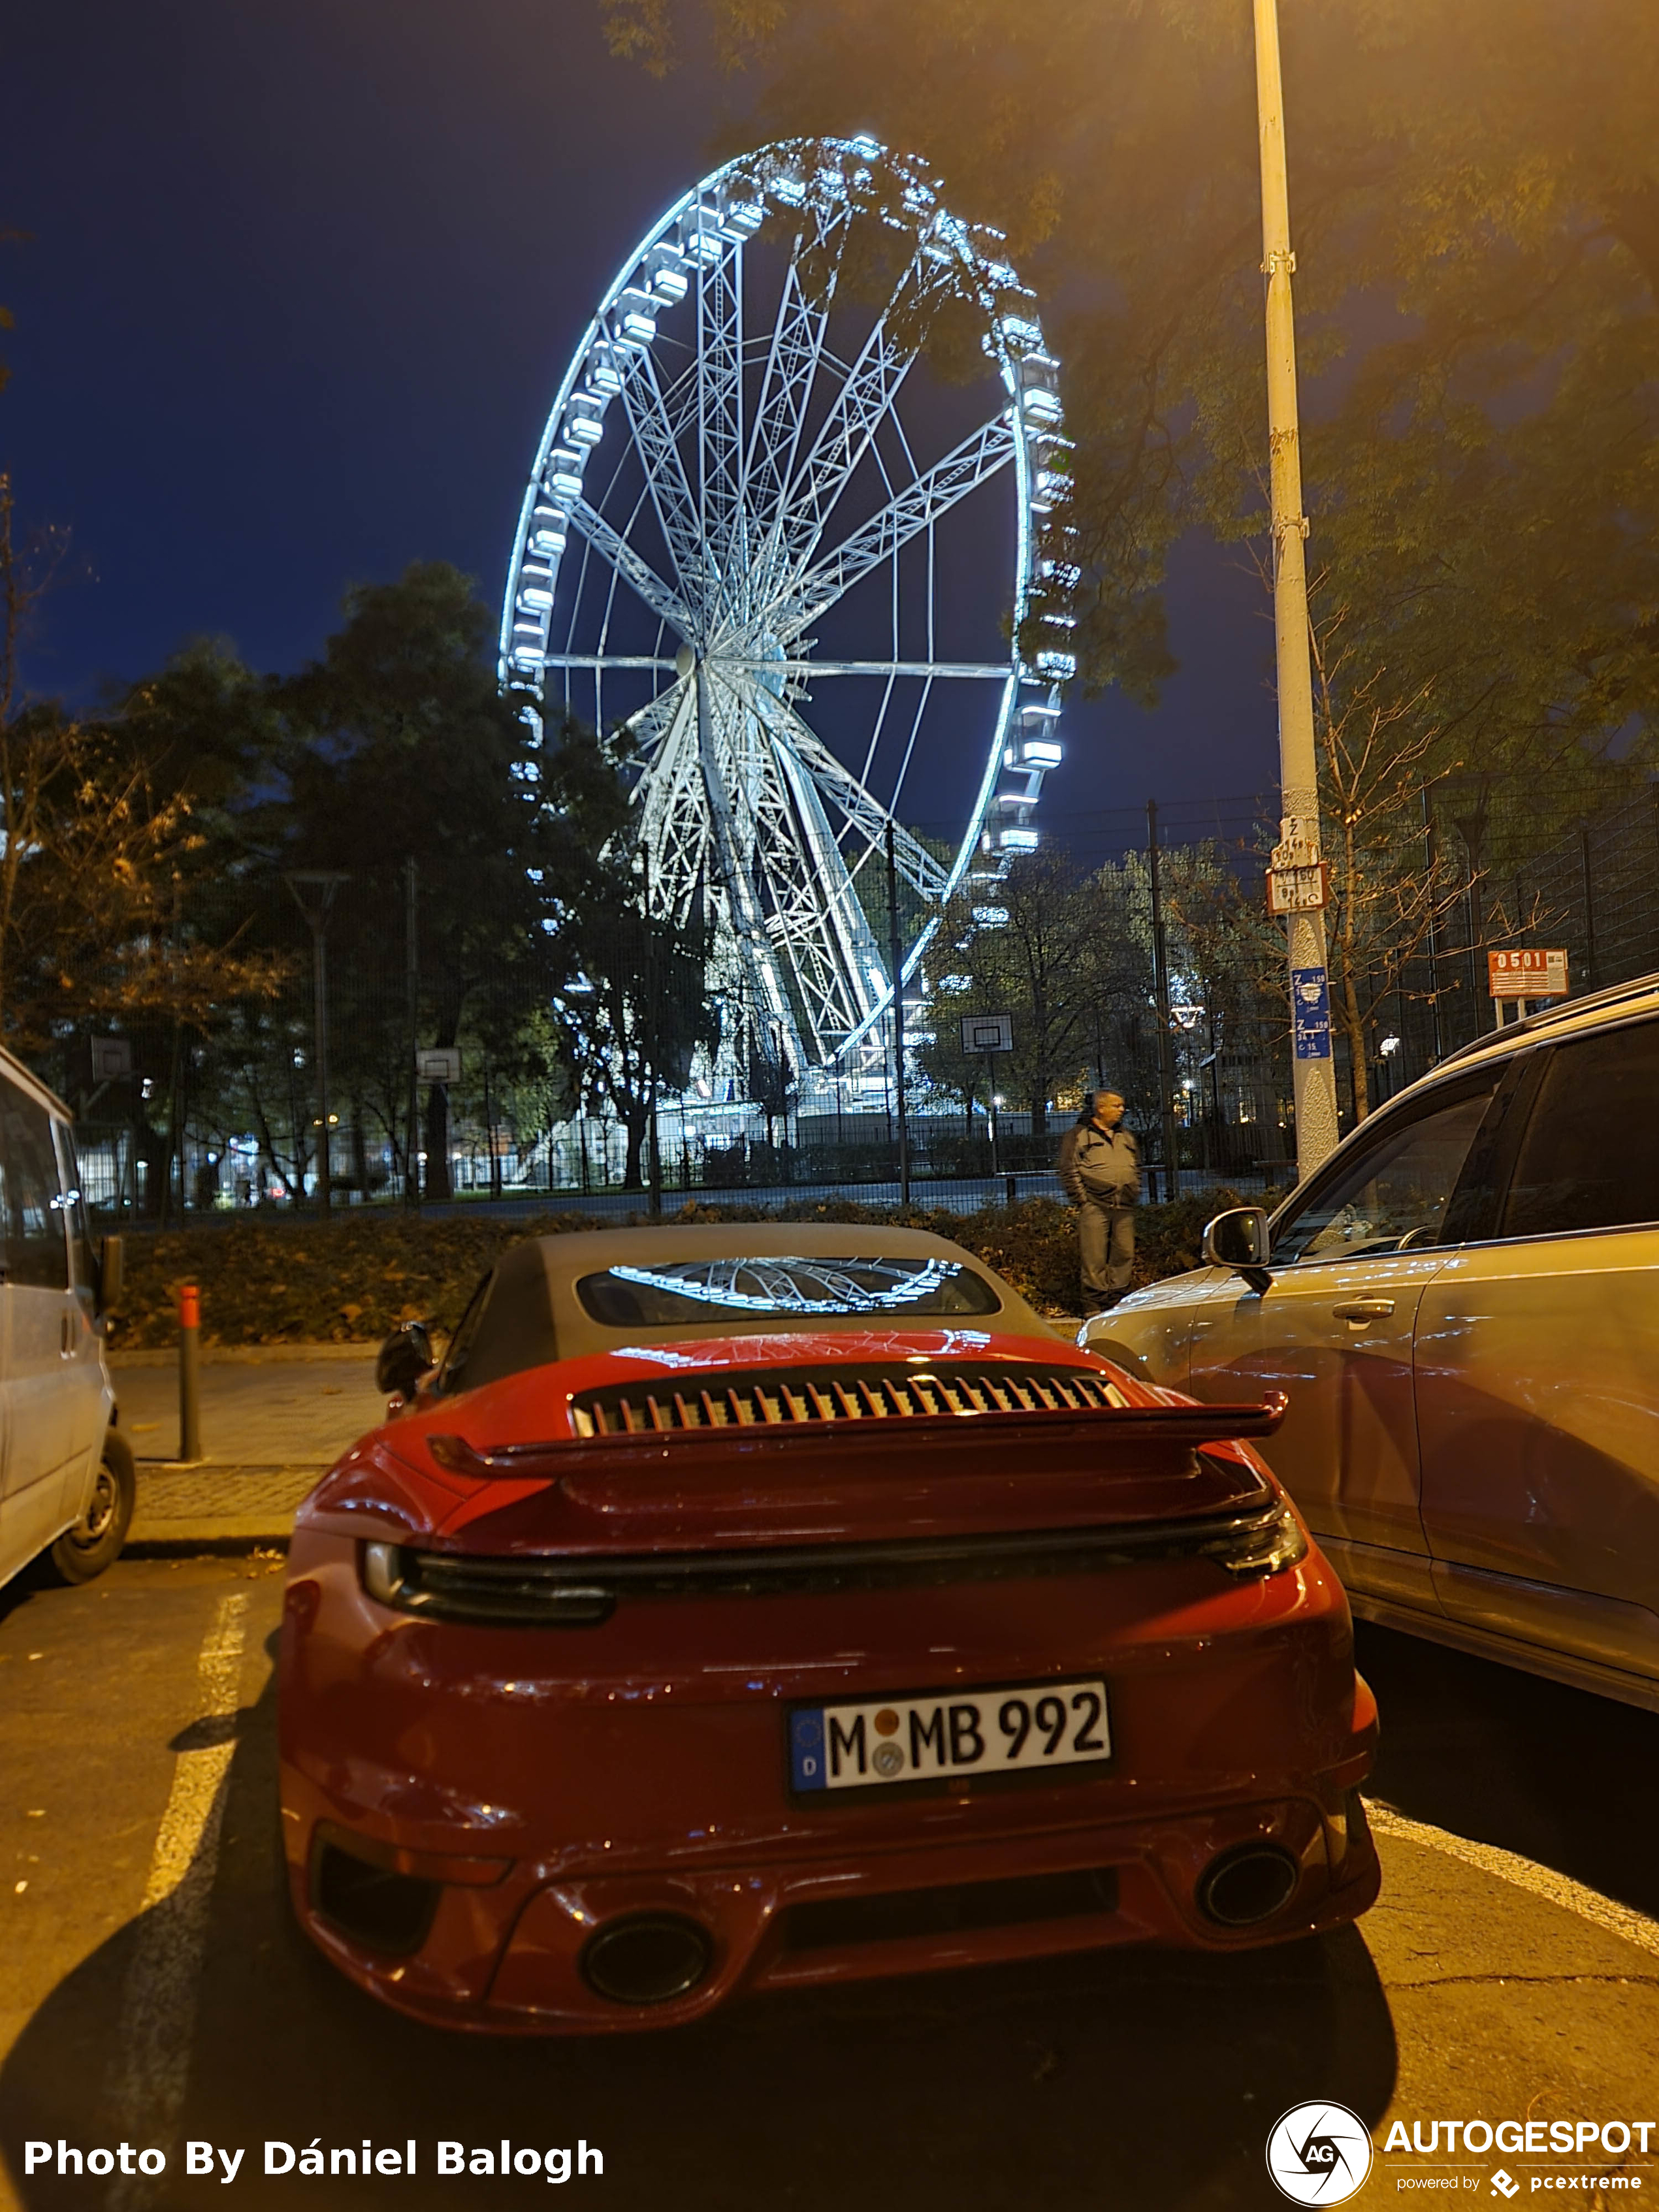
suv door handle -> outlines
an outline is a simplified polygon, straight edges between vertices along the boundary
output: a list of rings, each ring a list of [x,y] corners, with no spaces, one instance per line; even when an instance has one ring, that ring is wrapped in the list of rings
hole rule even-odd
[[[1361,1324],[1391,1316],[1395,1311],[1395,1301],[1391,1298],[1371,1296],[1339,1304],[1331,1309],[1333,1316],[1354,1324]]]

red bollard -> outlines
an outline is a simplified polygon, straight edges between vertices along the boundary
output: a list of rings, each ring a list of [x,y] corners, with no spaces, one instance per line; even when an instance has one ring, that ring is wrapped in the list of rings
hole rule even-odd
[[[199,1379],[199,1337],[200,1301],[198,1286],[192,1282],[179,1285],[178,1301],[179,1335],[179,1462],[195,1463],[202,1460]]]

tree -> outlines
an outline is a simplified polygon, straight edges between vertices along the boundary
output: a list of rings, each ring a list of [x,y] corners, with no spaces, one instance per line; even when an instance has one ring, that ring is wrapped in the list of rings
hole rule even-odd
[[[1043,848],[1016,857],[994,890],[958,893],[945,909],[933,967],[939,976],[936,1036],[921,1052],[921,1066],[930,1079],[971,1101],[981,1066],[960,1048],[959,1017],[975,1012],[1006,1012],[1012,1019],[1014,1049],[1002,1057],[1008,1087],[1028,1102],[1034,1138],[1042,1136],[1057,1089],[1075,1081],[1094,1048],[1096,1017],[1104,999],[1115,989],[1121,944],[1100,878],[1091,878],[1060,851]]]
[[[406,1144],[410,1036],[404,939],[409,863],[415,863],[419,976],[418,1042],[447,1048],[465,1042],[514,1082],[543,1073],[546,1033],[533,1025],[576,972],[574,920],[592,885],[598,854],[568,809],[573,779],[615,785],[614,775],[574,740],[539,750],[514,697],[501,691],[487,656],[494,622],[468,580],[445,562],[413,563],[396,584],[356,586],[345,595],[343,624],[317,663],[273,688],[287,732],[281,754],[288,790],[270,811],[270,865],[340,872],[349,877],[329,919],[335,1072],[356,1127],[368,1119]],[[426,1195],[449,1197],[450,1107],[445,1086],[430,1086],[425,1109]]]
[[[1644,0],[1300,1],[1284,24],[1300,335],[1311,401],[1303,431],[1308,512],[1364,669],[1383,669],[1399,701],[1432,682],[1444,754],[1534,772],[1620,729],[1651,742],[1659,670],[1659,462],[1650,399],[1659,368],[1659,17]],[[601,0],[614,47],[660,70],[680,45],[704,45],[759,75],[762,115],[782,132],[874,128],[894,145],[922,149],[946,181],[952,211],[1005,227],[1012,259],[1053,309],[1076,467],[1067,549],[1081,567],[1073,642],[1084,681],[1150,696],[1170,666],[1159,593],[1168,547],[1193,526],[1236,539],[1263,526],[1255,477],[1263,434],[1256,149],[1249,11],[1233,0],[1083,0],[1024,10],[978,0]]]
[[[122,712],[82,720],[24,695],[19,668],[19,647],[46,586],[60,543],[49,537],[32,548],[15,544],[11,485],[0,476],[0,1026],[11,1049],[38,1058],[94,1022],[170,1027],[176,1040],[186,1026],[209,1024],[219,1003],[234,993],[267,1000],[281,985],[283,963],[258,949],[204,935],[185,924],[180,890],[207,844],[188,790],[147,754],[143,732]]]
[[[647,908],[644,878],[618,866],[611,876],[608,893],[590,898],[576,933],[584,955],[582,973],[556,1002],[566,1047],[590,1108],[612,1109],[626,1131],[625,1188],[642,1188],[644,1147],[657,1097],[662,1090],[683,1091],[690,1085],[694,1057],[699,1050],[712,1054],[720,1039],[720,1017],[708,988],[708,930],[694,921],[686,926]]]

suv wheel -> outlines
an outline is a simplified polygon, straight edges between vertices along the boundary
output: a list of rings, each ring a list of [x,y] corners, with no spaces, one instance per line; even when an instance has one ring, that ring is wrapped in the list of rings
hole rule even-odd
[[[125,1438],[112,1428],[107,1431],[93,1490],[82,1519],[57,1540],[48,1553],[52,1565],[62,1580],[73,1584],[88,1582],[102,1572],[117,1557],[125,1539],[136,1500],[136,1472],[131,1451]]]

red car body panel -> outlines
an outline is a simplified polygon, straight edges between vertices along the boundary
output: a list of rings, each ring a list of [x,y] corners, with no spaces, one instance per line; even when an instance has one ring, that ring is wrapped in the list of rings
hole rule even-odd
[[[1283,1497],[1248,1443],[1220,1441],[1194,1452],[1177,1398],[1062,1345],[949,1329],[699,1340],[557,1363],[415,1407],[355,1446],[301,1509],[290,1552],[281,1664],[282,1793],[295,1907],[314,1940],[361,1985],[427,2021],[502,2033],[629,2029],[691,2019],[732,1993],[1143,1941],[1231,1949],[1340,1925],[1373,1900],[1379,1875],[1357,1793],[1375,1748],[1376,1708],[1355,1671],[1346,1598],[1316,1548],[1282,1570],[1245,1581],[1178,1542],[1180,1529]],[[803,1796],[792,1794],[785,1723],[792,1705],[1098,1677],[1108,1684],[1112,1754],[1105,1765]],[[1082,1369],[1112,1383],[1118,1413],[840,1422],[823,1428],[581,1437],[571,1404],[627,1385],[776,1370],[963,1360]],[[687,1586],[625,1601],[587,1626],[430,1619],[380,1601],[364,1583],[366,1542],[460,1560],[604,1565],[606,1561],[775,1560],[858,1546],[903,1563],[929,1544],[1048,1533],[1078,1549],[1022,1569],[842,1577],[833,1587]],[[707,1931],[709,1965],[694,1987],[653,2005],[620,2003],[594,1988],[582,1965],[594,1932],[634,1915],[667,1914]],[[380,1948],[319,1903],[317,1868],[326,1848],[431,1887],[431,1920],[415,1944]],[[1295,1863],[1294,1893],[1258,1925],[1222,1926],[1200,1907],[1200,1881],[1220,1855],[1253,1843],[1274,1844]],[[1097,1547],[1169,1529],[1175,1548],[1115,1561]]]

